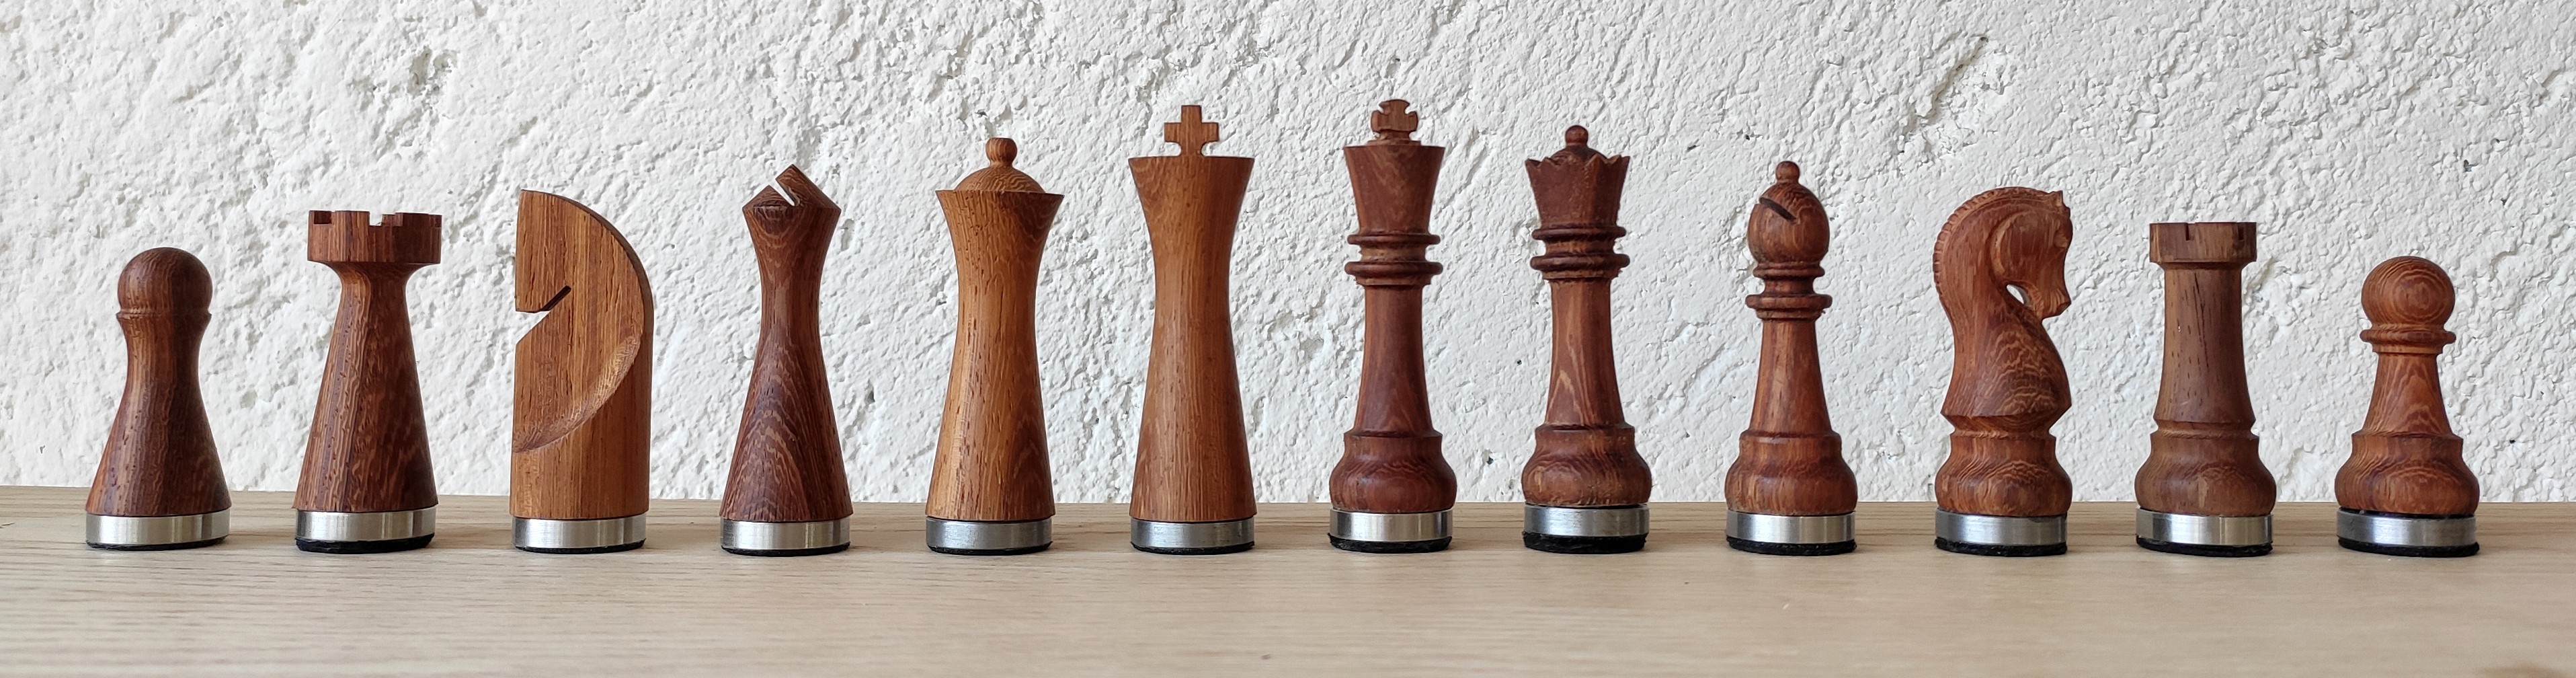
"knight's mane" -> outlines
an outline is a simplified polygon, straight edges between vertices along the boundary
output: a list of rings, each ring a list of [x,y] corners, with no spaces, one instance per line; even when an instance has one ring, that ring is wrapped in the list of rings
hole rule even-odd
[[[2052,192],[2026,187],[2003,187],[1982,192],[1965,202],[1948,217],[1936,238],[1934,258],[1934,275],[1937,280],[1941,278],[1942,265],[1949,259],[1949,248],[1959,239],[1966,236],[1967,224],[1975,217],[1981,216],[1988,210],[2025,201],[2048,198]],[[1981,245],[1971,244],[1965,246],[1974,247]]]

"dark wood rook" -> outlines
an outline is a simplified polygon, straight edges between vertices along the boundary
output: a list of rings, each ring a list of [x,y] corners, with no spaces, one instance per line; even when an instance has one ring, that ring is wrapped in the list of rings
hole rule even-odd
[[[1344,437],[1344,454],[1330,475],[1334,513],[1329,542],[1344,550],[1375,553],[1415,553],[1443,550],[1451,543],[1449,511],[1455,503],[1456,481],[1441,452],[1441,435],[1432,425],[1423,358],[1421,317],[1423,289],[1443,267],[1425,259],[1427,248],[1441,239],[1429,232],[1428,222],[1445,149],[1412,140],[1420,119],[1403,100],[1388,100],[1369,119],[1377,138],[1343,150],[1353,187],[1359,227],[1346,241],[1361,248],[1361,258],[1343,267],[1364,289],[1364,341],[1356,421]]]
[[[1218,139],[1218,125],[1201,120],[1200,106],[1183,106],[1180,122],[1164,124],[1165,140],[1180,146],[1179,155],[1130,158],[1151,242],[1155,281],[1155,316],[1131,508],[1131,544],[1141,551],[1181,555],[1232,553],[1252,548],[1255,507],[1230,324],[1229,291],[1231,249],[1253,159],[1204,155],[1204,146]]]
[[[1616,219],[1629,158],[1603,155],[1588,146],[1588,130],[1576,125],[1565,132],[1566,147],[1545,159],[1525,161],[1540,217],[1533,237],[1546,243],[1545,253],[1530,261],[1548,282],[1551,294],[1553,346],[1545,423],[1536,430],[1535,451],[1521,474],[1525,500],[1524,546],[1560,553],[1594,554],[1631,552],[1643,548],[1648,529],[1647,506],[1652,483],[1649,469],[1635,449],[1634,429],[1625,422],[1618,392],[1610,322],[1610,282],[1630,259],[1613,251],[1613,242],[1627,232]]]
[[[124,268],[116,288],[120,309],[116,316],[126,341],[127,380],[87,503],[86,542],[92,547],[115,550],[175,550],[218,544],[228,535],[229,496],[199,386],[198,351],[210,318],[211,278],[201,261],[182,249],[156,248],[137,255]]]
[[[2338,538],[2343,547],[2378,554],[2421,557],[2464,557],[2478,553],[2474,515],[2479,496],[2479,483],[2462,458],[2462,439],[2452,432],[2443,400],[2436,358],[2456,336],[2443,328],[2454,308],[2455,290],[2445,271],[2431,261],[2412,256],[2390,259],[2369,273],[2362,292],[2362,307],[2373,325],[2359,335],[2378,355],[2372,398],[2362,429],[2352,435],[2352,454],[2337,474]]]
[[[519,340],[515,358],[511,501],[515,547],[539,553],[598,553],[630,550],[643,545],[648,507],[653,306],[643,267],[624,238],[601,216],[573,200],[537,191],[520,191],[515,268],[516,310],[546,315]]]
[[[1962,204],[1938,234],[1933,267],[1937,290],[1953,329],[1955,350],[1951,382],[1941,412],[1954,426],[1948,458],[1936,475],[1936,547],[1955,552],[1994,556],[2045,556],[2065,553],[2065,516],[2071,504],[2071,482],[2056,460],[2051,426],[2071,405],[2067,373],[2041,321],[2064,312],[2070,301],[2064,277],[2064,263],[2073,232],[2062,194],[2010,186],[1988,191]]]
[[[958,320],[946,402],[926,507],[926,544],[933,551],[961,555],[1010,555],[1042,551],[1051,544],[1052,490],[1036,345],[1035,312],[1039,268],[1047,234],[1063,196],[1044,192],[1035,180],[1012,166],[1018,151],[1012,139],[994,137],[985,143],[989,165],[970,174],[953,189],[936,193],[945,213],[958,269]]]
[[[1815,324],[1833,299],[1813,291],[1830,238],[1827,217],[1819,199],[1799,182],[1800,167],[1783,161],[1775,169],[1775,182],[1759,199],[1748,222],[1746,242],[1756,263],[1751,272],[1765,283],[1762,291],[1744,299],[1763,324],[1755,398],[1749,427],[1739,437],[1739,455],[1727,474],[1728,544],[1738,550],[1775,555],[1829,555],[1852,552],[1856,547],[1852,517],[1857,501],[1856,479],[1841,455],[1840,437],[1832,428],[1823,389]]]
[[[799,556],[838,552],[848,548],[847,518],[852,512],[820,340],[820,285],[826,253],[841,210],[793,165],[776,177],[776,187],[763,187],[743,209],[757,258],[761,288],[761,329],[737,443],[720,512],[721,548],[738,555]]]
[[[2135,489],[2139,504],[2136,540],[2141,547],[2164,552],[2217,557],[2257,557],[2271,551],[2271,515],[2276,496],[2275,480],[2260,462],[2258,438],[2250,431],[2255,419],[2246,381],[2242,340],[2241,268],[2256,258],[2255,224],[2247,222],[2156,223],[2149,226],[2150,259],[2163,269],[2165,283],[2163,371],[2149,457],[2136,476]]]
[[[425,546],[434,535],[436,497],[409,325],[405,285],[416,269],[439,262],[440,216],[431,214],[393,213],[374,225],[365,211],[313,211],[308,228],[308,259],[330,266],[341,282],[339,305],[295,504],[299,512],[296,546],[307,551],[330,553],[374,553],[407,550]]]

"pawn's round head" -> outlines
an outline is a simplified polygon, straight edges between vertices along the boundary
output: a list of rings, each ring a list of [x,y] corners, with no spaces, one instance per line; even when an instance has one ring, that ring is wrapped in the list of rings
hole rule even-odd
[[[122,311],[142,313],[205,312],[211,303],[211,277],[201,261],[185,250],[164,247],[148,250],[134,257],[123,270],[118,283],[118,299]]]
[[[2433,262],[2419,257],[2404,256],[2387,260],[2374,269],[2366,279],[2362,292],[2362,305],[2369,319],[2376,325],[2405,325],[2441,328],[2454,310],[2455,289],[2445,271]]]

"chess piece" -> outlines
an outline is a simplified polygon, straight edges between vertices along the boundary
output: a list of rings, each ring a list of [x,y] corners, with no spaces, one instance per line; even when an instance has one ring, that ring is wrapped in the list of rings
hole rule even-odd
[[[2362,307],[2373,325],[2360,335],[2379,354],[2372,399],[2362,430],[2352,435],[2352,453],[2336,478],[2338,543],[2349,549],[2386,555],[2424,557],[2464,557],[2478,553],[2474,514],[2479,498],[2478,482],[2462,458],[2462,440],[2450,430],[2435,357],[2456,337],[2443,328],[2453,310],[2455,289],[2444,270],[2426,259],[2408,256],[2387,260],[2369,274],[2362,291]]]
[[[1164,124],[1165,140],[1180,146],[1180,154],[1129,159],[1149,230],[1155,274],[1155,316],[1131,510],[1131,544],[1138,550],[1161,554],[1200,555],[1238,552],[1252,548],[1255,508],[1229,317],[1229,271],[1233,238],[1253,159],[1204,155],[1204,146],[1218,139],[1218,125],[1202,121],[1200,106],[1183,106],[1180,122]]]
[[[341,282],[341,293],[314,420],[294,504],[297,511],[296,545],[304,551],[345,554],[403,551],[423,547],[434,537],[436,495],[410,332],[405,287],[415,270],[440,261],[440,215],[397,212],[385,215],[380,226],[364,211],[315,211],[310,213],[307,259],[330,266]]]
[[[2250,431],[2255,418],[2246,383],[2242,336],[2241,268],[2256,258],[2255,224],[2246,222],[2157,223],[2149,226],[2150,259],[2165,271],[2163,372],[2149,457],[2135,478],[2138,503],[2136,541],[2142,547],[2162,552],[2217,557],[2257,557],[2271,552],[2271,517],[2277,486],[2259,458],[2259,439]]]
[[[819,313],[821,272],[841,210],[796,167],[790,166],[743,208],[758,263],[761,292],[761,330],[736,449],[720,511],[720,546],[730,553],[755,556],[802,556],[840,552],[849,546],[847,518],[852,512],[821,346]]]
[[[1545,423],[1535,431],[1535,452],[1523,469],[1524,545],[1535,550],[1579,554],[1625,553],[1642,549],[1647,535],[1651,472],[1635,449],[1634,430],[1624,419],[1612,351],[1609,296],[1611,280],[1630,259],[1613,251],[1613,242],[1627,232],[1616,219],[1629,158],[1606,156],[1588,147],[1588,130],[1576,125],[1565,132],[1566,147],[1543,160],[1527,160],[1526,166],[1538,208],[1540,225],[1531,235],[1546,243],[1545,253],[1530,261],[1548,283],[1551,295],[1553,344]]]
[[[622,235],[597,213],[567,198],[535,191],[520,191],[515,267],[517,311],[546,315],[520,339],[516,349],[511,498],[515,547],[538,553],[602,553],[635,549],[644,543],[648,502],[653,308],[650,290],[640,262]]]
[[[1373,553],[1414,553],[1440,551],[1450,545],[1450,510],[1455,503],[1456,479],[1441,453],[1441,434],[1432,427],[1423,360],[1421,316],[1423,289],[1443,267],[1425,259],[1427,247],[1441,240],[1427,228],[1444,148],[1420,144],[1409,136],[1418,129],[1418,114],[1406,112],[1407,101],[1389,100],[1370,116],[1376,139],[1343,149],[1354,190],[1359,227],[1346,241],[1361,248],[1361,259],[1343,267],[1364,288],[1364,346],[1355,425],[1344,435],[1344,455],[1329,476],[1333,511],[1328,541],[1343,550]]]
[[[1054,507],[1036,348],[1035,311],[1039,268],[1047,233],[1063,196],[1044,192],[1035,180],[1011,166],[1018,152],[1012,139],[992,138],[985,143],[990,165],[967,176],[954,190],[936,192],[946,216],[958,266],[958,318],[948,393],[926,507],[926,543],[932,551],[961,555],[1010,555],[1044,551],[1050,544]]]
[[[1751,420],[1739,439],[1739,455],[1727,474],[1728,545],[1739,550],[1772,555],[1815,556],[1855,551],[1853,513],[1857,504],[1856,479],[1841,455],[1840,437],[1833,431],[1824,395],[1815,324],[1833,299],[1813,291],[1830,238],[1827,217],[1819,199],[1799,182],[1800,167],[1785,161],[1775,167],[1775,182],[1759,199],[1748,221],[1746,242],[1756,262],[1751,274],[1763,280],[1762,292],[1744,298],[1762,322],[1761,352]]]
[[[2010,186],[1988,191],[1968,200],[1947,221],[1938,235],[1933,268],[1938,294],[1952,326],[1955,345],[1952,379],[1941,412],[1954,426],[1948,458],[1936,475],[1936,547],[1953,552],[1993,556],[2046,556],[2066,553],[2065,516],[2071,504],[2071,481],[2056,461],[2050,427],[2070,406],[2069,378],[2041,320],[2062,313],[2070,302],[2064,278],[2064,262],[2071,239],[2071,221],[2060,193]]]
[[[210,319],[211,278],[201,262],[183,249],[157,248],[139,254],[126,265],[118,281],[119,323],[126,337],[128,378],[86,506],[86,543],[95,548],[132,551],[185,549],[219,544],[228,536],[229,497],[199,387],[198,358],[200,343]]]

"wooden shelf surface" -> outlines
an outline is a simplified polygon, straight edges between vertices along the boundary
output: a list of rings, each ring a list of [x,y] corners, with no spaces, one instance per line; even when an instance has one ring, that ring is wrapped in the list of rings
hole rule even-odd
[[[502,497],[446,497],[432,547],[407,553],[333,556],[295,551],[288,493],[236,493],[231,540],[210,549],[112,553],[82,546],[82,488],[0,487],[0,675],[673,675],[1237,675],[1708,676],[2406,675],[2529,678],[2576,675],[2576,504],[2490,504],[2480,508],[2481,556],[2452,560],[2394,558],[2347,551],[2334,545],[2331,504],[2282,504],[2274,555],[2210,560],[2134,548],[2131,503],[2079,503],[2073,514],[2070,556],[2028,559],[1979,558],[1932,549],[1929,503],[1871,503],[1859,510],[1860,552],[1825,558],[1760,557],[1724,547],[1722,504],[1657,504],[1648,550],[1617,556],[1556,556],[1519,547],[1517,504],[1461,505],[1454,549],[1433,555],[1362,555],[1327,547],[1323,504],[1264,504],[1253,552],[1215,557],[1156,556],[1128,549],[1123,504],[1063,505],[1051,552],[982,559],[923,551],[919,504],[861,504],[853,521],[854,549],[832,556],[775,559],[734,556],[717,551],[714,501],[655,501],[647,547],[618,555],[536,555],[512,550]]]

